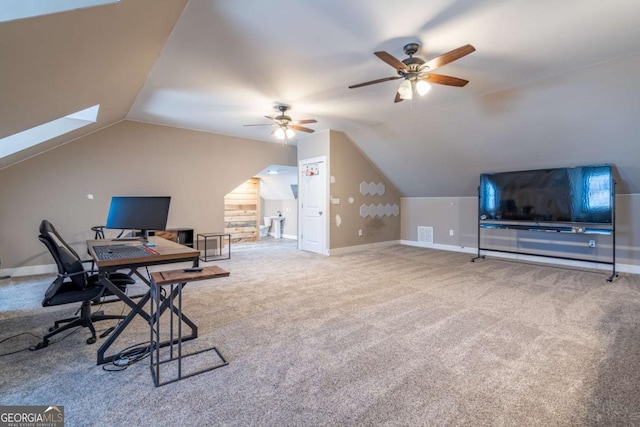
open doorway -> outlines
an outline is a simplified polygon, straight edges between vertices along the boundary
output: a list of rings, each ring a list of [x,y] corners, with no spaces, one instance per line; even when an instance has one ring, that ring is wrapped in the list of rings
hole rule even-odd
[[[298,168],[293,166],[271,165],[255,176],[260,179],[259,209],[260,215],[260,238],[297,239],[298,221],[298,209],[297,205],[298,189]]]
[[[272,165],[252,177],[225,196],[225,233],[230,233],[232,243],[253,243],[268,240],[282,241],[286,239],[297,240],[298,228],[298,209],[297,205],[298,185],[297,167],[291,166]]]

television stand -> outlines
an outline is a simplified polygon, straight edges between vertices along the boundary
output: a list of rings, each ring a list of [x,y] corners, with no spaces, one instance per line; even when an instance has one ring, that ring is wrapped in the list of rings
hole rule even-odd
[[[477,255],[471,259],[471,263],[487,257],[481,251],[487,251],[548,258],[611,265],[612,271],[606,280],[610,284],[618,275],[616,268],[615,207],[612,211],[612,225],[604,227],[569,226],[565,223],[525,224],[501,223],[478,219],[477,236]],[[572,235],[607,235],[611,236],[611,259],[606,261],[599,259],[592,259],[575,257],[529,251],[511,250],[487,247],[482,247],[482,230],[497,230],[514,231],[517,233],[536,232],[537,233],[542,232],[549,236]],[[478,189],[478,212],[480,212],[481,201],[480,186]],[[615,191],[613,191],[612,198],[612,206],[615,206]],[[563,239],[563,243],[571,244],[570,239]],[[516,244],[519,250],[519,243]],[[516,240],[520,237],[517,235]]]

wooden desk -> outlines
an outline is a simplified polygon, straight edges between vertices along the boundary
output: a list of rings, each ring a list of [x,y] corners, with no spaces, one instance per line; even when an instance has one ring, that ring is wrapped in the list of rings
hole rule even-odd
[[[97,256],[95,247],[100,246],[116,245],[141,246],[141,241],[120,241],[108,239],[88,240],[87,243],[89,251],[99,270],[99,282],[131,308],[129,314],[118,324],[116,328],[99,348],[97,355],[97,365],[111,362],[115,356],[105,356],[106,352],[137,314],[149,322],[150,315],[144,308],[150,298],[150,289],[137,303],[108,279],[110,273],[122,269],[130,269],[130,274],[134,274],[141,278],[147,285],[151,285],[150,280],[141,274],[137,269],[148,266],[191,261],[193,266],[197,266],[199,261],[199,251],[159,237],[155,236],[150,238],[148,243],[156,245],[148,247],[156,253],[150,253],[135,258],[101,259]],[[192,333],[182,339],[186,340],[197,338],[197,326],[187,317],[182,314],[182,319],[191,329]],[[172,307],[173,311],[178,315],[177,308]],[[162,343],[163,346],[169,343]]]
[[[133,266],[144,266],[189,261],[193,261],[197,264],[199,256],[199,251],[157,236],[150,236],[148,243],[153,244],[149,248],[156,252],[157,255],[150,253],[146,256],[137,258],[127,258],[103,260],[97,258],[94,246],[116,245],[139,246],[143,243],[139,241],[120,241],[112,239],[100,239],[87,241],[89,252],[99,269],[104,268],[115,269],[129,268]]]

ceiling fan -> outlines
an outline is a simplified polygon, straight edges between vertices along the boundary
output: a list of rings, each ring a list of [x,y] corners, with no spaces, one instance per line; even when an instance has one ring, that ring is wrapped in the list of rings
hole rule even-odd
[[[348,87],[351,89],[392,80],[405,79],[400,85],[396,94],[394,102],[400,102],[406,99],[412,99],[414,91],[421,95],[426,94],[430,89],[430,83],[462,87],[466,85],[469,81],[463,79],[439,74],[435,74],[430,72],[467,55],[475,51],[475,49],[472,45],[468,44],[453,50],[449,52],[427,61],[421,58],[412,56],[420,49],[419,43],[411,43],[404,46],[404,51],[409,57],[401,61],[385,51],[374,52],[375,55],[383,61],[396,69],[398,76],[388,77],[353,85]]]
[[[304,124],[317,123],[316,119],[310,119],[293,121],[290,116],[284,114],[290,109],[290,107],[285,105],[278,105],[274,108],[281,113],[277,117],[263,116],[274,123],[266,124],[255,124],[243,125],[246,126],[271,126],[276,128],[270,133],[277,138],[283,141],[283,145],[287,143],[289,139],[295,136],[294,130],[311,133],[315,130],[299,125]]]

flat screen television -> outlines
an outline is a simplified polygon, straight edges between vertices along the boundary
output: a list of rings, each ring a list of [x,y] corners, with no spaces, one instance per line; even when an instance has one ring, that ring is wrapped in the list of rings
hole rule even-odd
[[[612,225],[614,217],[614,181],[611,165],[588,166],[481,174],[479,193],[480,198],[479,207],[480,222],[490,222],[532,223],[546,225],[554,223],[565,223],[571,225]]]
[[[115,229],[125,229],[140,230],[143,238],[148,239],[148,230],[164,230],[166,227],[171,197],[169,196],[114,196],[112,198],[106,224],[106,228]]]

